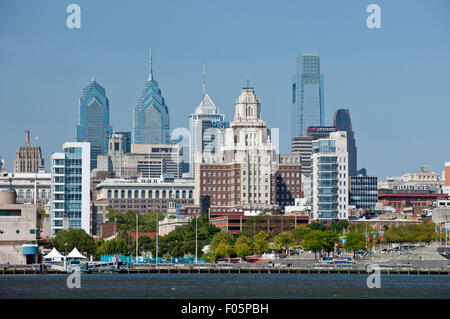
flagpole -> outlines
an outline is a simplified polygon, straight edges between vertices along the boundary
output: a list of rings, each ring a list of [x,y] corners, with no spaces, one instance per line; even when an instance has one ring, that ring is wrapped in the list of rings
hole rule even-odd
[[[197,254],[198,248],[198,243],[197,228],[197,215],[195,215],[196,223],[196,253],[195,264],[197,264],[197,258],[198,252]]]
[[[155,263],[156,267],[158,263],[158,235],[159,230],[158,221],[159,223],[158,217],[158,213],[156,213],[156,265]]]
[[[138,251],[138,212],[136,212],[136,263],[137,265]]]

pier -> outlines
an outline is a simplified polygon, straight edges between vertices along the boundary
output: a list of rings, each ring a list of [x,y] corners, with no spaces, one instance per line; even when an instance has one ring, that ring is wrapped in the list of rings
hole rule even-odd
[[[174,265],[170,266],[162,265],[150,265],[140,266],[132,265],[126,268],[107,269],[107,270],[99,268],[90,270],[89,273],[93,274],[100,273],[135,274],[199,274],[203,273],[214,274],[355,274],[368,275],[366,268],[362,266],[342,267],[328,267],[310,266],[306,267],[266,266],[230,266],[212,265],[208,266],[192,265]],[[39,265],[0,265],[0,275],[61,274],[68,272],[58,269],[53,269],[49,267],[42,267]],[[380,274],[413,275],[450,275],[450,268],[418,268],[380,267]]]

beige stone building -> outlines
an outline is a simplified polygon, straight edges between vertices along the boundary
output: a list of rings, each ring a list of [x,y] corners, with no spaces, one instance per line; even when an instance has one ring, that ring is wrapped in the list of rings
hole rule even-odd
[[[11,189],[2,189],[0,192],[0,264],[30,264],[37,263],[38,259],[38,245],[36,239],[36,223],[37,209],[35,205],[31,204],[17,204],[15,191]]]
[[[29,136],[29,131],[26,131],[26,144],[23,146],[19,146],[17,150],[16,156],[14,160],[14,172],[19,173],[35,173],[43,169],[44,165],[44,161],[42,157],[42,154],[40,146],[34,146],[30,145]]]

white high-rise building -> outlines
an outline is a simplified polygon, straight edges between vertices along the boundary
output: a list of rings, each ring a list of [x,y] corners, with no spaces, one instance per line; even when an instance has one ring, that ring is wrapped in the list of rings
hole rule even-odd
[[[202,153],[213,154],[218,153],[223,143],[224,127],[225,129],[224,115],[219,113],[219,110],[206,92],[205,72],[203,67],[203,93],[201,102],[196,109],[194,114],[189,115],[190,142],[189,157],[189,169],[191,177],[194,177],[195,173],[195,164],[194,162],[196,154],[204,154]]]
[[[63,153],[52,153],[51,158],[52,190],[52,221],[51,232],[53,237],[59,230],[65,228],[64,222],[65,218],[68,222],[67,228],[80,228],[90,235],[90,143],[86,142],[68,142],[63,144]]]
[[[337,219],[348,219],[349,186],[348,183],[348,163],[347,136],[345,131],[331,132],[329,137],[313,141],[312,168],[312,194],[313,202],[311,219],[327,223]]]

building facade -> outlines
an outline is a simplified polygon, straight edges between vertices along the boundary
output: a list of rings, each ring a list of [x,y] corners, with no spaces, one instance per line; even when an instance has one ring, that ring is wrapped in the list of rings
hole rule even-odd
[[[313,165],[312,182],[312,194],[313,198],[312,203],[312,219],[327,223],[337,219],[348,219],[348,159],[346,131],[339,131],[330,134],[330,138],[313,141],[313,150],[312,161]]]
[[[302,172],[308,174],[312,173],[312,158],[311,160],[312,152],[312,143],[315,138],[308,136],[300,137],[292,137],[292,154],[299,154],[301,158]]]
[[[26,141],[24,146],[19,146],[17,150],[13,165],[14,165],[14,173],[36,173],[44,170],[44,163],[40,146],[34,146],[30,144],[29,131],[26,131]],[[4,166],[1,163],[0,166]]]
[[[373,176],[350,176],[350,183],[349,188],[350,196],[350,205],[354,206],[358,209],[374,209],[378,201],[378,196],[377,177]]]
[[[0,189],[0,264],[32,264],[38,262],[38,249],[36,228],[37,226],[37,207],[32,204],[22,204],[16,203],[16,195],[14,189]]]
[[[279,157],[278,169],[277,173],[273,175],[273,194],[272,203],[275,203],[283,213],[285,206],[290,206],[295,204],[295,199],[303,197],[302,186],[302,174],[301,157],[297,154],[280,154]]]
[[[68,227],[75,228],[80,228],[91,234],[90,221],[90,165],[91,161],[90,150],[90,144],[85,142],[68,142],[63,144],[63,153],[52,153],[51,158],[52,190],[52,236],[56,234],[60,229],[64,229],[64,218],[68,219]]]
[[[79,124],[77,127],[76,135],[77,142],[89,142],[91,147],[90,154],[90,165],[91,169],[97,168],[97,157],[100,155],[106,154],[107,150],[108,139],[113,130],[110,124],[109,102],[104,88],[93,79],[83,90],[83,94],[79,101]]]
[[[320,58],[318,54],[302,54],[297,57],[296,75],[293,77],[292,92],[292,136],[306,136],[307,127],[312,126],[320,126],[324,125],[324,77],[320,73]]]
[[[133,122],[133,144],[166,144],[170,143],[170,120],[169,111],[161,94],[161,91],[156,80],[153,78],[152,65],[152,55],[150,51],[150,65],[149,74],[137,104],[134,109]]]
[[[39,208],[43,208],[47,203],[51,202],[51,173],[45,173],[39,172],[37,173],[6,173],[0,177],[0,189],[14,189],[17,195],[17,203],[23,203],[34,204]]]
[[[143,213],[150,211],[158,211],[166,214],[171,207],[169,205],[177,206],[194,205],[194,182],[190,180],[179,180],[169,181],[159,178],[157,179],[141,179],[136,181],[116,179],[107,180],[96,186],[96,197],[98,201],[103,201],[103,205],[107,205],[100,211],[107,211],[110,209],[115,209],[124,212],[131,210]]]

